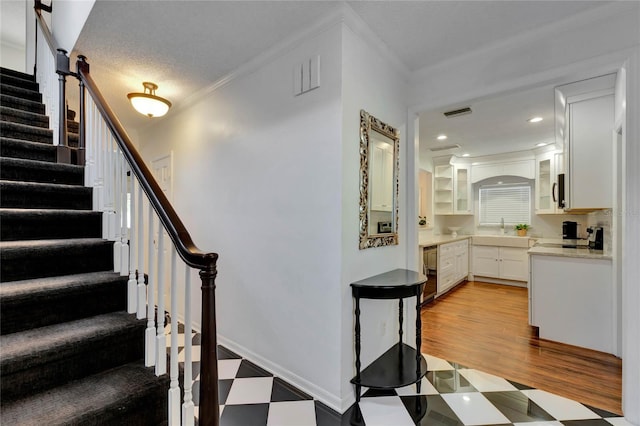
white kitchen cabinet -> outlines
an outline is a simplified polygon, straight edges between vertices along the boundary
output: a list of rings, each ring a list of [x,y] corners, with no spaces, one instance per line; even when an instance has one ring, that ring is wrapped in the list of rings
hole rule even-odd
[[[613,141],[614,95],[608,95],[569,103],[569,140],[567,153],[568,161],[565,196],[565,210],[576,209],[588,209],[611,208],[613,203],[612,194],[612,163]]]
[[[564,158],[564,211],[585,212],[612,207],[614,116],[614,90],[616,79],[616,74],[607,75],[568,84],[556,88],[556,141],[563,144]]]
[[[610,259],[602,259],[537,255],[532,254],[530,258],[531,266],[531,279],[529,284],[530,304],[530,324],[539,327],[539,337],[609,353],[615,353],[613,326],[614,322],[613,305],[612,263]]]
[[[469,257],[468,252],[469,244],[468,239],[442,244],[438,248],[438,294],[442,294],[463,280],[467,279],[469,271]]]
[[[449,164],[444,165],[435,165],[434,184],[434,211],[436,215],[440,215],[453,214],[453,166]]]
[[[393,206],[393,161],[394,159],[393,146],[388,143],[375,141],[373,145],[372,160],[371,170],[375,171],[371,177],[371,210],[392,212]]]
[[[473,203],[471,179],[471,165],[454,164],[454,214],[472,214],[473,210]]]
[[[527,252],[529,248],[486,246],[474,245],[472,249],[472,273],[474,277],[483,277],[514,281],[528,281],[529,277],[529,264]]]
[[[558,186],[557,188],[558,180],[557,175],[563,172],[563,153],[551,151],[536,156],[535,202],[535,214],[563,214],[564,210],[558,207]]]

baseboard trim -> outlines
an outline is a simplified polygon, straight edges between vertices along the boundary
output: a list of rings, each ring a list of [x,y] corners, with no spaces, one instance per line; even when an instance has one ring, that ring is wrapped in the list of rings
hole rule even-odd
[[[218,334],[218,344],[222,345],[246,359],[269,371],[294,386],[313,397],[337,412],[342,414],[342,400],[338,397],[328,392],[324,389],[293,373],[282,366],[252,351],[231,339]]]

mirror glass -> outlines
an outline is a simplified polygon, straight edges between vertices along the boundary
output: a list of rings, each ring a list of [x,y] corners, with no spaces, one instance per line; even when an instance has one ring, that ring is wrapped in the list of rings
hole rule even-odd
[[[398,195],[399,135],[396,129],[382,122],[361,109],[360,127],[360,249],[398,244]]]

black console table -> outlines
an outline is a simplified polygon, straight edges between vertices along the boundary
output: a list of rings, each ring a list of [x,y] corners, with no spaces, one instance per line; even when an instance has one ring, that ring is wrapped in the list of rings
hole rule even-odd
[[[350,381],[356,386],[356,402],[360,401],[361,386],[380,389],[391,389],[406,386],[417,382],[417,389],[419,394],[421,378],[427,373],[427,365],[420,352],[421,342],[421,330],[420,299],[427,277],[417,272],[404,269],[398,269],[367,278],[351,284],[353,296],[355,300],[355,328],[356,376]],[[362,371],[360,357],[361,349],[360,298],[371,299],[399,299],[399,341]],[[403,343],[403,298],[416,296],[416,345],[415,349]]]

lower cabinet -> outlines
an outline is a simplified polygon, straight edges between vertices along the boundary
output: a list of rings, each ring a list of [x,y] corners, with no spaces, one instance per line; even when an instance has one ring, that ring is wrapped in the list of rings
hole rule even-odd
[[[472,272],[475,277],[484,277],[515,281],[528,281],[529,275],[529,262],[526,248],[487,246],[474,245],[472,251]]]
[[[469,241],[466,239],[459,241],[453,242],[440,245],[438,249],[438,294],[442,294],[455,285],[463,280],[467,279],[469,271]]]
[[[612,270],[612,261],[608,259],[578,258],[557,256],[531,255],[531,280],[529,284],[530,308],[530,324],[539,327],[539,337],[568,344],[615,354],[616,342],[613,331],[615,322],[614,307],[614,289],[611,278]]]

